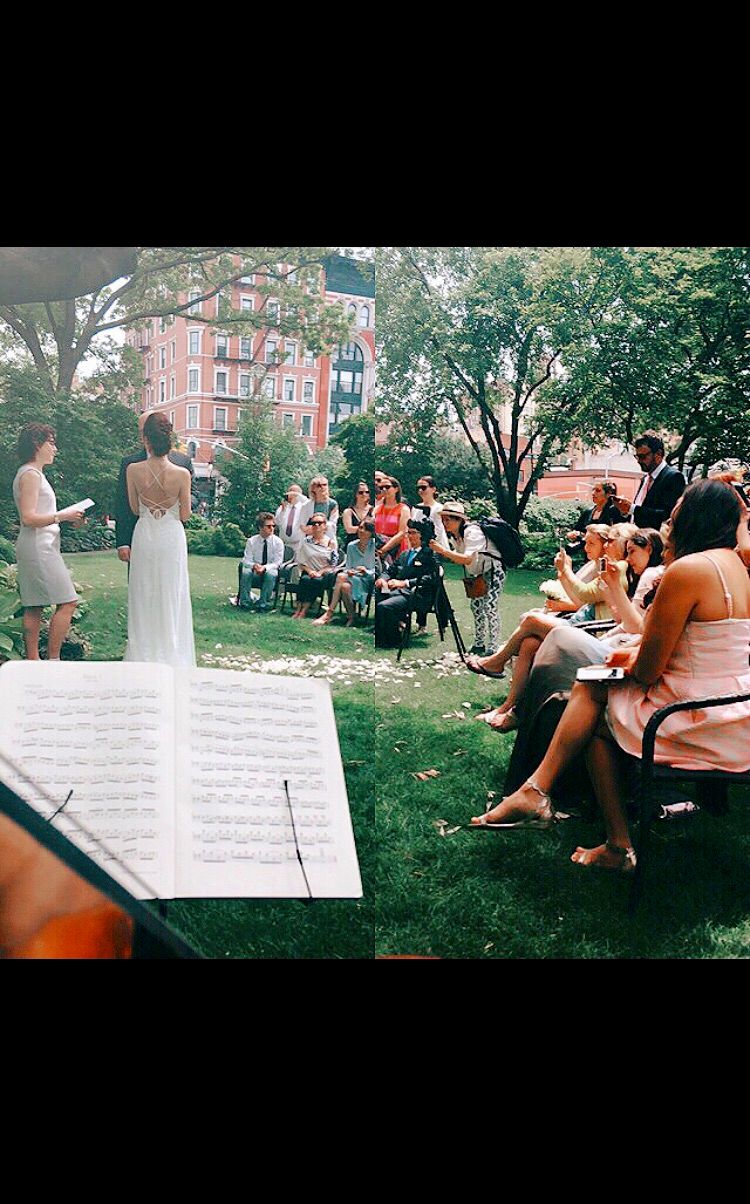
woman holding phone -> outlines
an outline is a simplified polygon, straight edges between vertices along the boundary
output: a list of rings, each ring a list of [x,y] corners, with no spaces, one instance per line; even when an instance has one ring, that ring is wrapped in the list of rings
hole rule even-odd
[[[736,550],[745,517],[737,494],[730,486],[716,480],[700,480],[687,488],[672,512],[671,540],[674,558],[665,571],[645,621],[642,639],[633,648],[611,654],[611,659],[627,668],[628,680],[610,687],[595,683],[577,683],[548,750],[533,777],[484,816],[472,817],[473,826],[516,827],[548,827],[556,821],[551,792],[557,778],[580,751],[585,750],[586,762],[604,818],[606,842],[591,849],[577,848],[571,858],[577,864],[630,873],[636,865],[625,810],[625,776],[622,754],[640,758],[644,727],[654,712],[669,703],[750,691],[748,652],[750,644],[750,584],[746,568]],[[655,747],[655,761],[685,769],[743,771],[750,769],[750,703],[737,703],[700,712],[676,712],[660,726]]]

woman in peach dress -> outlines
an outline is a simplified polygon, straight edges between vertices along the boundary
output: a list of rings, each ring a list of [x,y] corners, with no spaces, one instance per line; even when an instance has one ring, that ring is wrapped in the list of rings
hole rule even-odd
[[[616,654],[619,663],[628,656],[630,680],[607,688],[599,683],[577,683],[549,748],[534,776],[486,815],[471,819],[475,826],[512,827],[521,826],[548,827],[556,821],[550,792],[558,775],[583,748],[608,835],[605,843],[592,849],[577,848],[571,859],[578,864],[629,873],[636,865],[625,813],[624,786],[617,747],[640,758],[644,727],[655,711],[672,702],[750,691],[750,581],[740,553],[748,541],[747,512],[734,488],[718,480],[702,480],[689,486],[673,511],[671,537],[675,558],[665,572],[648,615],[640,645]],[[723,769],[740,772],[750,770],[750,703],[736,703],[702,712],[680,712],[669,717],[659,729],[654,760],[686,769]]]

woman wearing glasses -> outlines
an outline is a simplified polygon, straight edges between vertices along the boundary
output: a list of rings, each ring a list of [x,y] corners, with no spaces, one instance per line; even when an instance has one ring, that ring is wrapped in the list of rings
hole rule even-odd
[[[48,630],[48,660],[59,660],[61,647],[70,625],[79,598],[60,551],[60,522],[68,522],[79,527],[85,520],[84,512],[73,508],[58,510],[54,492],[42,470],[54,462],[57,450],[55,432],[49,425],[30,423],[22,428],[18,438],[18,459],[22,462],[13,480],[13,497],[19,513],[20,527],[16,548],[19,593],[24,607],[23,626],[27,660],[39,660],[39,638],[43,608],[50,605],[57,606]]]
[[[374,517],[376,532],[383,539],[379,549],[379,555],[384,562],[388,556],[393,561],[404,551],[408,550],[408,540],[406,536],[407,524],[410,517],[410,509],[401,499],[401,485],[396,477],[384,477],[382,500],[375,505]]]
[[[337,542],[327,534],[327,521],[321,512],[312,516],[309,523],[311,534],[299,546],[296,557],[296,563],[300,570],[300,576],[297,586],[297,608],[291,617],[297,619],[306,617],[312,603],[321,597],[325,589],[335,576],[332,572],[338,560]]]
[[[373,507],[370,501],[370,490],[368,485],[361,480],[357,486],[354,497],[350,505],[345,508],[342,515],[342,522],[345,533],[345,546],[355,541],[358,537],[361,524],[366,520],[371,518],[373,514]]]
[[[337,501],[331,498],[329,492],[329,483],[325,475],[317,475],[311,480],[309,488],[309,498],[300,511],[299,526],[308,536],[313,534],[310,523],[311,517],[315,514],[323,514],[326,520],[328,536],[335,540],[339,514],[339,507]]]

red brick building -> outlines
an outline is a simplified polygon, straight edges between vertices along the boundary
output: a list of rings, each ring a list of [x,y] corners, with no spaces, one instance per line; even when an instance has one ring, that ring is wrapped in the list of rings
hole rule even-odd
[[[314,356],[299,337],[281,336],[272,324],[279,304],[257,292],[257,283],[265,283],[265,277],[246,276],[231,286],[231,310],[259,310],[265,300],[270,325],[247,335],[232,333],[231,324],[225,333],[191,317],[215,318],[218,314],[219,297],[199,302],[182,316],[151,319],[145,330],[127,332],[127,342],[142,353],[145,377],[136,409],[166,412],[179,439],[193,457],[197,478],[209,475],[216,441],[235,444],[243,407],[258,387],[273,401],[278,424],[293,428],[311,451],[323,447],[347,417],[367,411],[374,388],[375,347],[374,342],[375,300],[374,265],[332,254],[325,262],[322,287],[327,300],[341,305],[352,325],[349,342],[337,348],[332,356]],[[201,296],[198,289],[185,300]]]

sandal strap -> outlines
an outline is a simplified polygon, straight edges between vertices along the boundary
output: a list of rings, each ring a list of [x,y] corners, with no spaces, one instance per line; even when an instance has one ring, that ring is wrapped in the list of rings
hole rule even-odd
[[[542,803],[538,809],[540,815],[548,812],[553,818],[555,815],[555,808],[551,797],[548,792],[543,791],[533,779],[529,778],[525,784],[533,789],[542,799]]]
[[[605,847],[611,852],[621,857],[623,861],[630,861],[635,865],[635,852],[632,846],[618,846],[608,839],[605,842]]]

